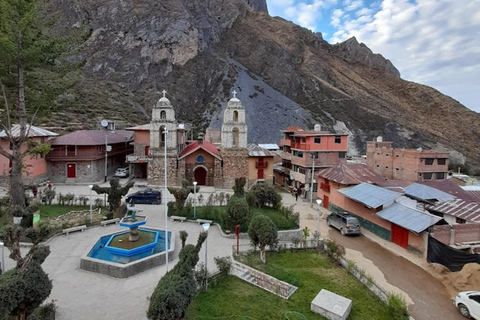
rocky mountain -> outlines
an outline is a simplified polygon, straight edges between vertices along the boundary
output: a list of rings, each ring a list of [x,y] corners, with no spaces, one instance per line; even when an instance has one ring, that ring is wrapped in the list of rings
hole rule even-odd
[[[101,118],[116,120],[117,128],[149,122],[151,108],[165,88],[177,112],[177,119],[193,123],[196,133],[208,126],[219,127],[221,123],[222,109],[234,88],[246,107],[250,141],[259,143],[278,142],[281,130],[291,125],[301,125],[312,128],[314,123],[320,123],[325,129],[351,133],[352,153],[365,153],[365,142],[379,135],[394,142],[397,147],[432,147],[454,150],[459,161],[465,156],[469,163],[478,166],[480,161],[480,115],[432,88],[400,79],[400,72],[387,60],[353,38],[336,45],[330,45],[320,36],[285,20],[269,16],[265,0],[82,0],[50,0],[47,17],[52,21],[49,32],[60,38],[75,39],[60,63],[75,65],[62,76],[63,85],[48,116],[43,118],[43,124],[53,129],[68,126],[69,130],[96,126]]]

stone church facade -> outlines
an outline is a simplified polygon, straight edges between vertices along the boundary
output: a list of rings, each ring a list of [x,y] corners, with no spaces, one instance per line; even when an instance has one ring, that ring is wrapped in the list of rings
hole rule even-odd
[[[147,178],[149,185],[164,185],[165,162],[167,169],[167,185],[181,185],[186,178],[191,185],[195,181],[200,185],[213,186],[217,188],[232,188],[235,178],[248,177],[248,169],[247,128],[244,108],[240,100],[235,97],[229,100],[225,110],[221,132],[221,143],[214,143],[205,139],[203,133],[199,134],[197,140],[191,141],[187,139],[189,130],[185,124],[180,123],[176,120],[174,108],[166,97],[164,91],[164,96],[156,103],[152,111],[152,119],[150,124],[129,128],[134,131],[134,154],[127,156],[127,161],[130,165],[132,177]]]

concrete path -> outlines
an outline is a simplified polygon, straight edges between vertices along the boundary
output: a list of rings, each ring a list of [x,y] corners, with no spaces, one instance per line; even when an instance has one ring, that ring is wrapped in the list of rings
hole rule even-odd
[[[429,264],[422,258],[410,253],[390,242],[377,238],[375,242],[364,236],[342,236],[338,230],[328,227],[325,220],[329,212],[325,208],[320,208],[322,218],[320,222],[320,233],[323,238],[332,239],[346,248],[346,258],[355,261],[359,267],[365,269],[367,274],[371,275],[380,286],[389,292],[396,292],[402,294],[408,303],[413,317],[418,320],[432,320],[436,319],[451,320],[459,320],[464,319],[453,304],[444,285],[422,268]],[[300,213],[300,224],[302,228],[306,226],[311,230],[311,235],[318,227],[318,207],[315,201],[311,209],[310,202],[304,202],[302,198],[297,201],[289,194],[282,194],[285,204],[293,205],[295,211]],[[372,238],[376,236],[363,229],[362,233]]]

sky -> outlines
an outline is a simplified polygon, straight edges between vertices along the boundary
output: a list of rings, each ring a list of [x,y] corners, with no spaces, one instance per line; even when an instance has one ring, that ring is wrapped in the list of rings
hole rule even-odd
[[[375,53],[379,53],[391,61],[400,72],[403,79],[412,81],[430,86],[450,96],[474,111],[480,112],[480,0],[299,0],[267,0],[270,15],[281,17],[316,32],[321,32],[325,40],[331,44],[341,42],[353,36],[360,42],[364,43]]]

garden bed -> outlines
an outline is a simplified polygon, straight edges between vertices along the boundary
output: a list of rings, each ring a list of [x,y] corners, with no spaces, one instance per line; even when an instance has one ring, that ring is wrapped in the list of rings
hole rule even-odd
[[[244,262],[276,278],[298,286],[298,290],[287,300],[278,297],[232,276],[220,280],[217,285],[212,287],[206,292],[200,292],[187,311],[187,319],[203,318],[226,317],[234,315],[245,318],[250,317],[257,319],[286,319],[286,315],[290,319],[324,319],[323,317],[310,311],[310,303],[322,288],[336,293],[352,300],[353,307],[349,317],[350,320],[361,319],[386,320],[392,318],[386,305],[377,298],[344,269],[336,266],[325,256],[312,251],[300,252],[267,253],[266,264],[260,262],[258,253],[246,256]]]

